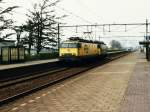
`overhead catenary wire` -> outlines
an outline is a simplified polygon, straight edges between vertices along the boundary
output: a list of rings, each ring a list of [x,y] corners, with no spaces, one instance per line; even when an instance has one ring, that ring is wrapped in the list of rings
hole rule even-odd
[[[120,24],[122,23],[118,24],[114,23],[115,24],[98,24],[84,25],[74,25],[60,26],[61,27],[65,27],[69,28],[74,27],[81,27],[79,28],[84,27],[103,27],[103,35],[105,35],[105,32],[111,32],[110,27],[111,26],[125,26],[125,31],[124,32],[130,31],[128,29],[127,31],[127,26],[137,26],[135,27],[134,28],[134,29],[141,26],[145,26],[147,24],[145,23],[130,23]],[[104,28],[107,26],[109,27],[109,30],[108,31]],[[149,24],[150,26],[150,23],[148,23]],[[118,30],[117,32],[119,32]],[[99,32],[100,32],[100,31],[99,30]],[[113,30],[113,32],[114,32],[114,31]]]
[[[100,26],[107,26],[112,25],[110,26],[114,25],[112,26],[118,26],[125,25],[123,26],[128,25],[132,26],[141,25],[146,25],[146,23],[124,23],[126,24],[122,23],[124,24],[118,23],[120,24],[92,24],[88,25],[87,23],[87,25],[83,24],[79,25],[69,25],[59,26],[62,27],[85,27],[90,26],[88,27],[93,26],[93,27],[98,26],[96,27]],[[150,23],[147,24],[150,25]]]
[[[127,31],[135,30],[140,27],[144,25],[138,25],[134,27],[129,29],[128,27],[128,30],[126,28],[126,32]]]
[[[143,38],[143,35],[138,35],[140,36],[134,35],[124,35],[126,36],[119,35],[121,36],[117,35],[112,35],[114,36],[110,36],[100,37],[103,38],[112,38],[117,37],[115,38],[122,37],[126,38],[131,37],[136,37],[134,38],[139,37]]]
[[[68,12],[67,13],[72,15],[76,17],[77,18],[78,18],[83,21],[90,24],[94,24],[92,22],[87,20],[82,17],[77,15],[77,14],[72,13],[72,12],[65,9],[59,6],[54,6],[64,11],[64,12]]]

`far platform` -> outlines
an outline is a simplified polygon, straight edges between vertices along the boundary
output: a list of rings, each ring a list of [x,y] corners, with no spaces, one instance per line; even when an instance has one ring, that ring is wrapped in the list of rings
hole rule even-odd
[[[55,59],[50,59],[44,60],[30,61],[20,63],[12,64],[4,65],[0,65],[0,70],[11,69],[11,68],[24,67],[32,65],[44,64],[47,63],[59,61],[57,58]]]
[[[0,112],[149,112],[150,110],[150,68],[150,63],[144,58],[144,54],[141,54],[137,52],[136,53],[132,53],[126,56],[119,59],[113,61],[102,66],[98,67],[86,72],[71,78],[65,80],[61,82],[39,91],[7,104],[0,108]]]

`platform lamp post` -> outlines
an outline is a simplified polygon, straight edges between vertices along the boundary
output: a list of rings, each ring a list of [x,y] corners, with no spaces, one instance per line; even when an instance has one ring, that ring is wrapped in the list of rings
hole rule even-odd
[[[61,23],[60,20],[61,19],[62,19],[68,16],[69,15],[63,15],[60,17],[55,18],[58,20],[57,30],[58,30],[57,34],[57,38],[58,42],[57,40],[58,46],[58,52],[59,54],[60,44],[60,26],[61,28],[60,24],[67,24],[65,23]]]
[[[99,36],[99,41],[101,41],[101,36]]]
[[[145,44],[146,48],[146,59],[149,60],[149,44]],[[148,20],[146,18],[146,41],[150,40],[148,38]]]
[[[58,40],[58,52],[59,54],[60,42],[60,23],[58,23],[58,38],[57,36]]]

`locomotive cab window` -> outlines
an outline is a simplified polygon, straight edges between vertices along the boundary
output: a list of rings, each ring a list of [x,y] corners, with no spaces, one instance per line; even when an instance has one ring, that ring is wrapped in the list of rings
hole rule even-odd
[[[63,43],[59,46],[62,48],[80,48],[81,46],[81,44],[79,43]]]
[[[81,43],[77,43],[78,48],[81,48]]]
[[[68,46],[70,48],[77,48],[78,46],[78,44],[76,43],[69,43]]]
[[[68,48],[68,44],[67,43],[63,43],[59,46],[62,48]]]

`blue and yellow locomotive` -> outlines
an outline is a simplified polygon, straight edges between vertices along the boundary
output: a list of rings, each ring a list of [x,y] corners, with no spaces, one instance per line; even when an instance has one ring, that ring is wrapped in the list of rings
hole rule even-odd
[[[84,40],[77,37],[73,37],[66,41],[62,42],[60,46],[59,53],[60,60],[72,61],[75,60],[83,59],[87,59],[95,57],[106,56],[107,52],[107,48],[106,44],[102,43],[104,42],[94,41]]]

